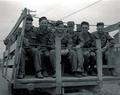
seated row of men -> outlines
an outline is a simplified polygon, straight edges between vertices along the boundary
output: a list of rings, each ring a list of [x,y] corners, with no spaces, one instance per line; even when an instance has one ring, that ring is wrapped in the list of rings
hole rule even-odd
[[[35,68],[36,76],[36,77],[41,78],[48,76],[48,72],[45,70],[51,68],[44,67],[45,68],[44,71],[42,67],[43,67],[45,63],[42,63],[42,56],[48,56],[54,72],[53,77],[55,77],[56,71],[56,64],[55,45],[55,30],[52,28],[57,27],[63,27],[67,30],[65,32],[64,30],[64,35],[61,40],[61,55],[65,57],[69,62],[70,63],[66,65],[71,65],[71,71],[74,76],[79,76],[77,77],[85,76],[88,74],[95,75],[93,74],[97,74],[97,71],[95,70],[96,58],[96,54],[95,49],[92,48],[95,47],[96,47],[96,39],[101,39],[102,48],[103,52],[103,59],[106,59],[106,53],[105,53],[109,48],[114,46],[113,38],[110,37],[108,33],[106,33],[103,31],[104,27],[104,23],[97,23],[97,32],[91,33],[89,31],[89,23],[84,21],[80,25],[80,31],[74,31],[74,22],[72,21],[70,21],[66,24],[68,25],[64,25],[62,21],[58,21],[55,23],[55,27],[52,23],[49,23],[48,19],[45,17],[41,17],[39,20],[39,27],[37,28],[33,27],[32,23],[33,19],[31,15],[27,15],[26,22],[24,38],[23,47],[21,57],[20,67],[19,69],[18,78],[24,78],[25,74],[25,60],[26,54],[28,57],[29,55],[32,60]],[[35,44],[38,46],[37,47],[33,45]]]

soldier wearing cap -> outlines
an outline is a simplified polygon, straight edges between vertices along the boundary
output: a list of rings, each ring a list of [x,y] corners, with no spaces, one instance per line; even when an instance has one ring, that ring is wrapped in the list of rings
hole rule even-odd
[[[79,24],[77,24],[77,32],[81,32],[81,25]]]
[[[96,39],[100,39],[101,41],[101,45],[103,56],[103,64],[105,64],[112,65],[110,63],[112,62],[107,62],[109,61],[109,57],[111,57],[111,56],[107,54],[111,51],[109,51],[111,47],[112,48],[114,45],[114,39],[107,33],[109,32],[104,32],[104,23],[103,22],[99,22],[98,24],[97,22],[97,32],[94,32],[93,34],[95,38]],[[112,69],[110,70],[112,75],[116,75],[116,74]],[[114,63],[112,63],[112,64],[113,64]]]
[[[66,39],[67,42],[66,43],[67,45],[65,46],[69,49],[69,53],[71,51],[75,53],[74,55],[74,59],[69,59],[72,66],[72,72],[76,72],[74,74],[78,76],[82,76],[86,74],[84,74],[83,61],[84,61],[82,52],[81,48],[78,47],[77,38],[77,32],[74,31],[74,22],[73,21],[69,21],[67,24],[68,28],[67,31],[67,35],[63,38]]]
[[[93,42],[93,38],[91,34],[90,34],[88,30],[89,30],[89,23],[85,21],[84,20],[81,24],[81,32],[78,32],[77,34],[78,36],[77,41],[78,47],[82,49],[82,52],[84,57],[84,64],[83,63],[84,67],[84,74],[87,75],[85,74],[95,75],[95,73],[93,69],[94,68],[94,64],[90,64],[92,63],[96,63],[94,62],[90,62],[91,57],[92,59],[96,58],[93,56],[95,56],[94,52],[91,52],[90,48],[94,47],[94,44],[91,42]],[[82,57],[83,58],[82,56],[81,61],[82,59],[83,61]]]
[[[61,49],[62,47],[61,53],[63,57],[64,55],[64,58],[67,58],[65,60],[69,59],[68,60],[69,62],[72,66],[72,74],[73,72],[74,76],[78,76],[79,78],[80,74],[78,73],[77,62],[77,54],[76,53],[72,48],[74,45],[73,38],[74,34],[73,36],[74,32],[74,22],[69,22],[67,28],[67,29],[64,33],[64,35],[62,39],[61,40],[61,47],[62,45]],[[56,72],[55,69],[55,52],[53,49],[50,53],[50,58],[51,56],[50,60],[51,58],[51,63],[53,64],[54,72]],[[56,26],[59,27],[63,28],[64,26],[62,21],[57,21]],[[63,59],[62,60],[63,62]],[[55,75],[54,76],[55,78]]]
[[[41,59],[42,63],[42,72],[43,76],[47,77],[48,75],[48,68],[47,68],[49,64],[48,63],[46,60],[46,57],[49,61],[49,57],[50,53],[49,55],[50,50],[54,48],[53,41],[54,43],[54,36],[50,29],[49,29],[51,26],[47,18],[45,17],[41,17],[39,20],[39,25],[37,33],[37,43],[38,45],[39,43],[38,48],[40,52]]]
[[[27,15],[26,20],[25,29],[24,38],[22,51],[20,63],[20,67],[18,75],[18,78],[24,78],[25,74],[25,59],[26,55],[30,60],[31,58],[31,60],[34,64],[34,65],[36,72],[36,77],[40,78],[44,78],[43,77],[41,73],[41,62],[39,52],[36,48],[31,45],[36,43],[36,31],[35,31],[33,26],[32,23],[33,19],[31,15]]]

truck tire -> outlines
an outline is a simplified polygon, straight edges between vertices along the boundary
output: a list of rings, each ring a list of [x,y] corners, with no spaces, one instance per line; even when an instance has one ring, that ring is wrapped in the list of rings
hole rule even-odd
[[[14,89],[14,85],[12,83],[8,83],[8,95],[25,95],[26,93],[25,94],[26,90],[22,89]]]
[[[8,83],[8,95],[15,95],[15,91],[13,87],[13,84],[12,83]]]

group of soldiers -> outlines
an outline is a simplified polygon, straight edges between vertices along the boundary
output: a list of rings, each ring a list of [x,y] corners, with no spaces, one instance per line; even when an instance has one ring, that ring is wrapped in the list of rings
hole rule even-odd
[[[114,39],[110,37],[108,33],[104,32],[104,23],[101,22],[96,24],[97,28],[97,32],[91,33],[89,31],[89,23],[85,21],[82,22],[76,32],[74,29],[75,29],[75,23],[72,21],[67,22],[67,25],[66,25],[61,21],[57,21],[54,23],[49,22],[49,20],[45,17],[43,17],[39,18],[39,27],[34,27],[32,23],[33,21],[33,19],[31,15],[29,13],[26,18],[26,22],[24,34],[24,38],[21,56],[20,59],[20,64],[19,69],[18,78],[24,78],[25,74],[25,57],[28,56],[32,61],[34,65],[35,69],[35,76],[38,78],[43,78],[48,76],[48,74],[47,69],[51,69],[43,65],[46,64],[42,62],[43,58],[42,56],[46,56],[49,58],[51,66],[52,66],[53,73],[52,77],[55,77],[56,71],[56,61],[55,42],[55,27],[63,28],[64,30],[63,37],[62,35],[61,42],[61,50],[62,62],[64,58],[69,64],[66,65],[71,65],[71,74],[78,77],[85,76],[89,74],[92,75],[96,75],[97,73],[97,71],[95,67],[96,63],[96,39],[100,39],[101,41],[101,43],[104,63],[107,59],[106,55],[107,57],[106,51],[110,48],[114,46]]]

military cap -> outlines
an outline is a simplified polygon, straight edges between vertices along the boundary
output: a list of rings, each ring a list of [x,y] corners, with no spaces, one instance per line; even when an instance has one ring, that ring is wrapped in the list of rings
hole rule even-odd
[[[70,27],[73,27],[75,25],[74,21],[70,21],[68,23],[67,21],[67,25]]]
[[[56,22],[56,26],[62,25],[63,23],[64,22],[59,20]]]
[[[85,21],[84,20],[81,24],[81,26],[84,25],[88,25],[89,27],[89,23]]]
[[[99,25],[104,26],[104,23],[103,22],[99,22],[98,21],[97,26],[101,26]]]
[[[31,15],[29,13],[26,18],[26,20],[34,21],[33,20],[33,19]]]
[[[47,20],[47,18],[43,16],[44,17],[39,18],[39,22],[41,22],[43,20]]]
[[[81,24],[77,24],[77,31],[81,31]]]

